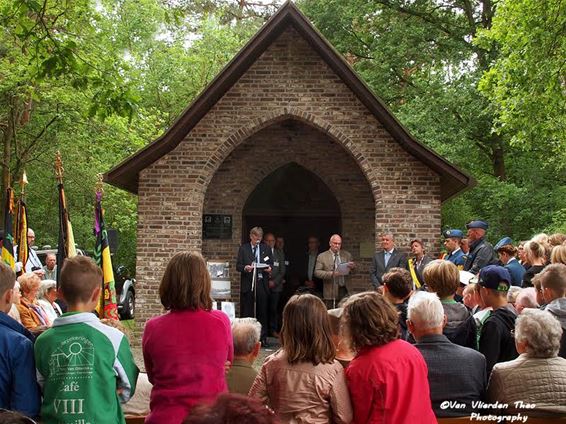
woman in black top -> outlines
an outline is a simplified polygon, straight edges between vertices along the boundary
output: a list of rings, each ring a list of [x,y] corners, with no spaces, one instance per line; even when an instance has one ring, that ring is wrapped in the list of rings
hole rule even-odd
[[[543,270],[546,264],[545,253],[545,249],[543,245],[537,242],[531,240],[525,244],[524,248],[526,253],[526,258],[529,265],[523,278],[522,285],[523,288],[533,286],[532,282],[532,278],[537,274]]]

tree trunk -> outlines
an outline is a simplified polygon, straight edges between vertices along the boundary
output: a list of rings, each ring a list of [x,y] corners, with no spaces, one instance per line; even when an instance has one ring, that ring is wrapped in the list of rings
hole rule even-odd
[[[507,181],[506,173],[505,160],[505,155],[504,148],[499,140],[499,143],[494,144],[492,157],[493,167],[493,172],[496,177],[501,181]]]

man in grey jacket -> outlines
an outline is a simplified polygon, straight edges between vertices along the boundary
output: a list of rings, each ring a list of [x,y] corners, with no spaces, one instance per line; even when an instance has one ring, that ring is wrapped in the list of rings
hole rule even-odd
[[[548,265],[548,266],[535,277],[539,280],[544,300],[547,304],[545,309],[553,315],[560,323],[563,330],[559,353],[558,355],[563,358],[566,358],[566,265],[559,263]]]
[[[269,298],[269,329],[267,329],[272,335],[277,336],[279,326],[278,313],[278,304],[283,290],[284,278],[286,270],[285,259],[285,255],[283,251],[275,247],[276,241],[274,234],[268,232],[264,237],[264,242],[267,246],[273,259],[272,271],[269,280],[269,287],[270,291]]]
[[[494,265],[499,263],[498,256],[493,247],[485,238],[488,227],[487,223],[480,220],[476,220],[466,224],[467,232],[467,236],[470,242],[470,250],[464,264],[464,270],[470,272],[475,275],[484,267],[488,265]]]
[[[484,400],[487,384],[486,361],[484,355],[472,349],[457,345],[449,341],[447,337],[443,335],[443,328],[446,324],[447,320],[441,301],[435,293],[419,291],[410,298],[408,304],[408,317],[407,324],[409,331],[414,337],[416,341],[415,347],[419,350],[427,363],[431,402],[435,413],[438,417],[461,416],[469,416],[473,411],[472,402]]]

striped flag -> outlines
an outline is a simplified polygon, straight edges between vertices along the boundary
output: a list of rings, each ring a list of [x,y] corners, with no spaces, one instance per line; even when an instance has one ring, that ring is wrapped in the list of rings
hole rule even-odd
[[[21,195],[17,205],[17,212],[15,230],[15,242],[17,245],[17,259],[22,265],[22,272],[25,272],[25,267],[28,260],[29,250],[27,235],[28,231],[27,210],[26,203]]]
[[[59,195],[59,232],[57,258],[57,283],[59,280],[60,273],[65,259],[76,256],[76,250],[73,231],[67,207],[63,183],[62,184],[62,178],[58,185]]]
[[[14,246],[14,241],[12,233],[13,229],[14,200],[14,196],[12,188],[8,187],[6,191],[6,201],[4,213],[4,234],[1,254],[3,262],[9,266],[14,270],[15,269]]]
[[[104,213],[101,202],[102,200],[102,190],[96,191],[95,218],[94,232],[96,237],[96,242],[94,256],[97,264],[102,268],[103,274],[103,290],[97,311],[100,318],[106,318],[118,320],[118,315],[116,297],[115,284],[107,232],[104,223]]]

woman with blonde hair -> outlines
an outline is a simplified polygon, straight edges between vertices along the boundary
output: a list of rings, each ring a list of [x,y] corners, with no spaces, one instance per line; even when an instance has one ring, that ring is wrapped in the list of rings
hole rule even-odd
[[[21,275],[18,279],[22,295],[20,300],[20,304],[17,307],[20,317],[22,325],[32,332],[39,332],[52,325],[46,312],[38,302],[37,298],[41,283],[41,278],[36,274],[31,272]]]
[[[557,263],[561,263],[566,265],[566,244],[561,244],[563,245],[558,245],[553,248],[551,255],[551,263],[553,264]]]
[[[457,290],[460,285],[460,274],[456,265],[450,261],[440,260],[433,260],[424,268],[423,275],[428,291],[436,293],[441,301],[447,320],[443,333],[448,339],[454,343],[465,347],[476,348],[476,323],[471,313],[464,304],[457,302],[454,298]]]
[[[526,243],[524,247],[525,251],[526,259],[529,266],[526,271],[523,278],[522,285],[523,288],[533,286],[532,279],[534,276],[543,270],[547,262],[546,257],[546,251],[544,246],[542,243],[532,240],[531,240]]]
[[[322,300],[310,294],[300,294],[292,297],[284,308],[281,335],[281,349],[267,358],[250,390],[249,395],[260,399],[277,413],[282,423],[294,423],[325,424],[330,422],[337,423],[350,423],[353,416],[350,399],[342,365],[335,358],[335,348],[332,341],[332,334],[326,308]]]
[[[142,341],[142,347],[146,371],[150,382],[153,386],[150,399],[150,413],[144,422],[149,423],[163,423],[180,424],[189,413],[194,405],[201,402],[213,401],[220,393],[228,391],[225,376],[225,363],[233,361],[233,344],[229,318],[222,312],[212,309],[211,282],[205,261],[199,252],[182,252],[176,254],[168,263],[159,287],[159,294],[162,304],[169,313],[150,319],[146,324]]]

